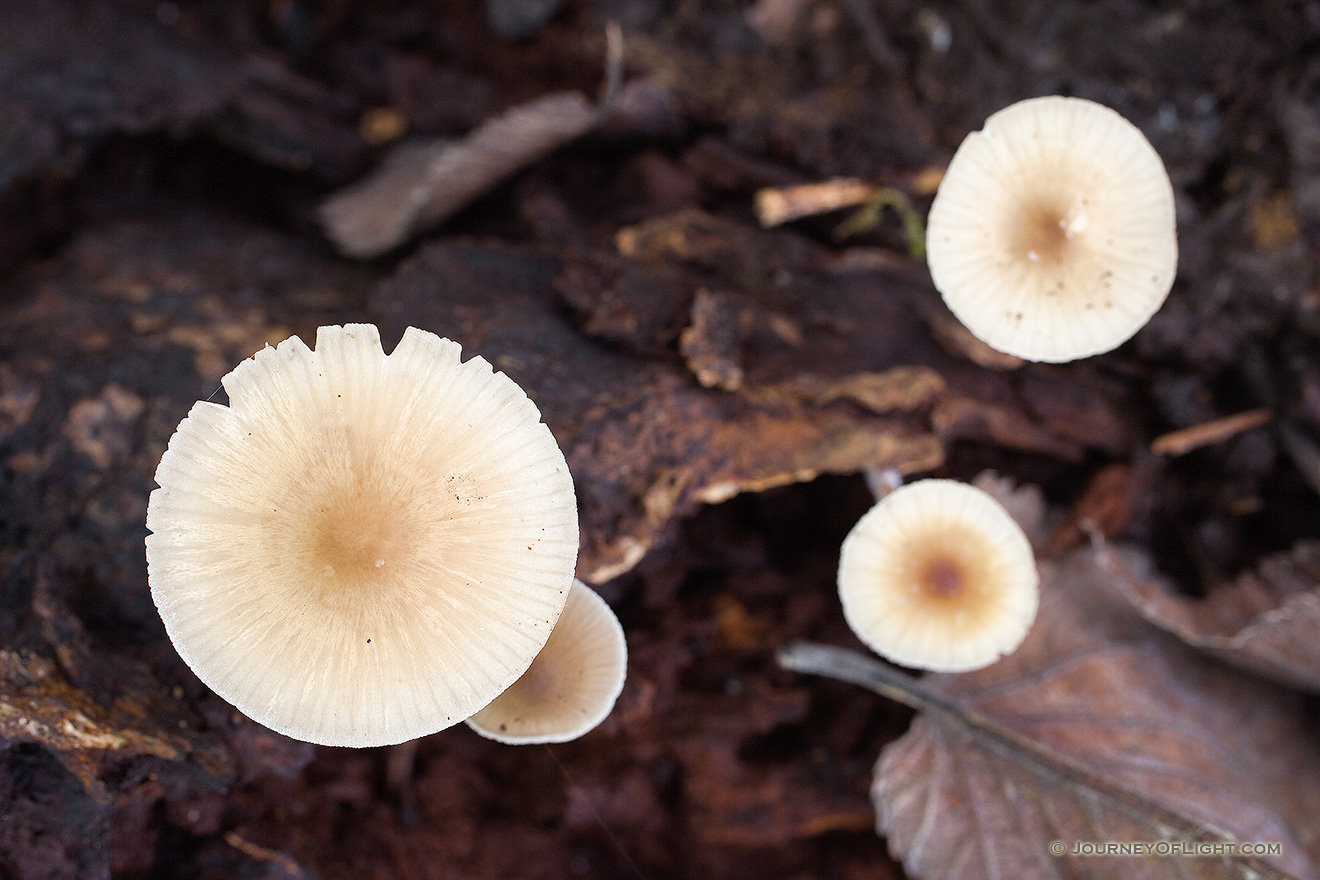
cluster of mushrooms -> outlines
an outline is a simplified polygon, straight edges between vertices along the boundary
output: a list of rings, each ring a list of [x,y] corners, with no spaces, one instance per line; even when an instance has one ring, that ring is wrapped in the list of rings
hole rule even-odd
[[[283,734],[318,744],[361,747],[401,743],[464,722],[483,735],[509,743],[560,742],[579,736],[606,718],[623,686],[627,652],[622,629],[607,604],[575,577],[579,525],[573,483],[564,456],[523,389],[478,356],[462,362],[459,344],[412,327],[388,356],[374,325],[320,327],[314,351],[295,336],[257,353],[222,379],[230,405],[197,402],[180,425],[159,465],[148,508],[147,562],[152,595],[176,650],[202,681],[249,717]],[[986,344],[1024,359],[1059,362],[1111,350],[1137,331],[1168,295],[1176,265],[1173,194],[1161,160],[1139,130],[1108,108],[1080,99],[1049,97],[1020,102],[994,115],[956,152],[931,209],[927,239],[931,275],[952,311]],[[947,480],[925,480],[894,490],[863,517],[842,545],[839,589],[847,622],[873,650],[903,665],[950,671],[982,667],[1018,646],[1035,618],[1038,580],[1031,544],[1003,507],[978,488]]]
[[[1064,362],[1112,350],[1135,334],[1161,306],[1173,284],[1177,260],[1174,194],[1163,162],[1140,130],[1111,109],[1084,99],[1051,96],[1021,101],[990,116],[981,132],[969,134],[953,157],[932,206],[927,227],[927,253],[932,279],[951,310],[975,336],[995,349],[1031,361]],[[1035,618],[1039,582],[1033,551],[1024,531],[991,495],[968,484],[931,479],[904,486],[881,498],[848,535],[841,550],[838,584],[845,617],[857,636],[875,652],[900,665],[946,672],[967,671],[987,666],[1019,646]]]
[[[574,577],[579,538],[575,492],[565,458],[532,401],[515,382],[477,356],[463,362],[459,344],[412,327],[388,356],[374,324],[320,327],[314,351],[296,337],[260,351],[222,379],[230,406],[198,401],[176,431],[160,463],[148,507],[147,561],[152,595],[174,646],[202,681],[253,720],[296,739],[327,745],[362,747],[401,743],[465,721],[481,734],[510,743],[561,742],[581,735],[606,717],[623,685],[627,650],[621,627],[607,604]]]

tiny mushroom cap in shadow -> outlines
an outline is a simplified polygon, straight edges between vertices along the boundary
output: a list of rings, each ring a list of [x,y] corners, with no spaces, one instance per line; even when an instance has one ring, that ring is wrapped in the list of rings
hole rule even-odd
[[[1032,361],[1064,362],[1108,351],[1132,337],[1162,305],[1174,281],[1177,259],[1174,193],[1162,160],[1140,130],[1113,110],[1085,99],[1050,96],[1018,102],[990,116],[982,131],[969,134],[954,155],[930,210],[927,234],[928,261],[933,280],[950,309],[975,336],[996,349]]]
[[[597,726],[610,712],[625,682],[627,651],[623,630],[609,605],[581,581],[575,581],[566,606],[547,643],[525,674],[483,709],[467,719],[467,724],[480,735],[509,744],[559,743],[578,738]]]
[[[904,666],[947,672],[966,671],[983,667],[1017,648],[1037,615],[1039,579],[1033,552],[1025,533],[1001,505],[982,489],[952,480],[929,479],[903,486],[886,496],[859,520],[842,545],[838,576],[839,591],[847,624],[868,647],[891,661]]]
[[[152,595],[176,650],[202,681],[252,719],[291,737],[319,744],[362,747],[398,743],[450,727],[486,704],[521,676],[549,637],[571,589],[578,545],[577,500],[565,459],[536,407],[517,384],[478,356],[462,362],[459,344],[411,327],[388,357],[373,324],[320,327],[314,352],[296,336],[258,352],[222,379],[230,406],[198,401],[180,425],[160,463],[148,508],[147,562]]]

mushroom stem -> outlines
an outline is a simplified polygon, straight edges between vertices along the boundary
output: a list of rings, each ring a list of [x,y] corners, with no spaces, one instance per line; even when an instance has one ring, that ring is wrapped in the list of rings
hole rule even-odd
[[[420,822],[421,816],[415,789],[414,777],[419,740],[413,739],[385,748],[385,774],[387,787],[397,800],[398,820],[403,827],[412,827]]]
[[[867,485],[877,502],[905,484],[902,473],[895,468],[889,468],[868,468],[863,473]]]

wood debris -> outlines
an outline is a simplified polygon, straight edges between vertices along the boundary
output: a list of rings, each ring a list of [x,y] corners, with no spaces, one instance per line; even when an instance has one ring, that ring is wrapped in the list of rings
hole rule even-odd
[[[427,140],[399,145],[374,174],[326,199],[319,212],[320,221],[337,248],[349,257],[368,258],[384,254],[426,228],[444,220],[511,175],[592,129],[604,117],[578,92],[553,93],[517,106],[483,124],[460,141]]]
[[[1271,410],[1262,408],[1247,411],[1163,434],[1151,442],[1151,451],[1159,455],[1180,456],[1200,448],[1225,441],[1243,432],[1264,426],[1272,420]]]
[[[768,187],[757,191],[755,199],[755,212],[762,227],[768,228],[795,220],[844,208],[862,205],[874,197],[879,188],[854,178],[837,178],[826,181],[785,187]]]

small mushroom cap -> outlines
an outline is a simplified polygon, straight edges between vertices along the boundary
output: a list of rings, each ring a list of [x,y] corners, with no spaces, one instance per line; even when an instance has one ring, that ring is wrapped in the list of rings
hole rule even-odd
[[[153,598],[176,650],[202,681],[252,719],[291,737],[320,744],[359,747],[400,743],[451,726],[486,704],[522,674],[548,638],[570,591],[579,539],[574,489],[564,457],[533,403],[515,383],[478,356],[461,363],[459,344],[410,327],[391,355],[384,355],[376,326],[320,327],[314,352],[295,336],[244,361],[222,380],[231,405],[198,402],[180,425],[159,465],[148,509],[147,562]]]
[[[544,648],[523,676],[482,710],[466,720],[469,726],[481,735],[508,744],[558,743],[578,738],[597,726],[609,714],[624,684],[628,653],[623,630],[612,610],[594,591],[576,579],[565,608]]]
[[[1142,132],[1112,109],[1084,99],[1050,96],[1020,101],[990,116],[982,131],[969,134],[954,155],[930,211],[926,238],[931,277],[951,310],[975,336],[996,349],[1032,361],[1063,362],[1112,350],[1135,334],[1164,302],[1176,275],[1177,251],[1173,189],[1162,161]]]
[[[837,578],[846,621],[859,638],[877,653],[900,665],[946,672],[966,671],[986,666],[1015,649],[1025,637],[1037,613],[1039,581],[1033,551],[1023,531],[1002,506],[983,490],[957,481],[932,479],[906,485],[889,494],[860,519],[843,543]]]

